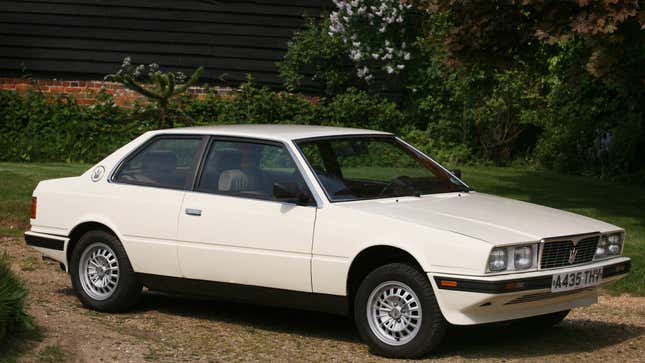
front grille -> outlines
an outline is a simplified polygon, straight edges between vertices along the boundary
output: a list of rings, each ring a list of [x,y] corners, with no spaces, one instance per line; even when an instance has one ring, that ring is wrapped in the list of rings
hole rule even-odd
[[[574,245],[574,238],[570,239],[552,241],[548,241],[543,244],[542,254],[540,264],[540,268],[545,269],[563,267],[575,265],[584,263],[591,262],[595,253],[597,244],[599,240],[599,236],[585,237],[581,239]],[[576,249],[574,261],[570,262],[574,247]]]

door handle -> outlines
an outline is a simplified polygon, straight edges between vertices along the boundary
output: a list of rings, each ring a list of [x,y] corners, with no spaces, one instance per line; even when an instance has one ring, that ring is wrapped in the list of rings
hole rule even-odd
[[[187,215],[197,216],[201,216],[202,215],[202,211],[199,209],[195,209],[188,208],[184,210]]]

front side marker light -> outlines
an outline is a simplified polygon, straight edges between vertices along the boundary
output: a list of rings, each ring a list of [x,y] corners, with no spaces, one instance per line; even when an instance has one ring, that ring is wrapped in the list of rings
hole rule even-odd
[[[446,280],[441,280],[440,283],[441,286],[448,287],[457,287],[457,283],[456,281]]]

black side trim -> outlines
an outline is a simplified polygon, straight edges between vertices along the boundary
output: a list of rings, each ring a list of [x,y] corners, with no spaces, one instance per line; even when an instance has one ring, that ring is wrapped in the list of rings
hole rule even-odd
[[[64,250],[64,241],[57,239],[31,235],[25,234],[24,237],[27,245],[31,246],[44,248],[62,251]]]
[[[456,278],[444,276],[435,276],[434,279],[439,289],[496,294],[530,290],[547,289],[551,287],[552,275],[549,275],[532,278],[516,279],[493,281],[486,281]],[[603,278],[625,274],[629,272],[631,265],[631,261],[627,261],[603,267]],[[456,283],[454,287],[440,284],[444,280]]]
[[[266,305],[324,312],[341,315],[348,315],[348,299],[344,296],[302,292],[272,288],[217,282],[140,273],[137,273],[138,278],[147,287],[152,290],[196,296],[211,297],[260,305]]]
[[[619,275],[625,274],[629,272],[631,268],[631,260],[625,262],[608,266],[603,267],[603,278],[606,278],[614,276]]]
[[[466,279],[457,279],[450,277],[435,276],[434,278],[439,289],[495,294],[537,289],[551,288],[551,275],[539,277],[520,279],[513,279],[497,281],[486,281]],[[445,286],[441,284],[441,280],[456,282],[456,286]],[[512,283],[512,287],[508,288],[506,287]]]

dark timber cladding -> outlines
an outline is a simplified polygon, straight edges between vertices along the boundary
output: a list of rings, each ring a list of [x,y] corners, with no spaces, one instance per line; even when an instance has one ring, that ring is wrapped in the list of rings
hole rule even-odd
[[[275,63],[282,59],[288,42],[296,31],[302,29],[305,15],[314,16],[333,6],[331,0],[243,0],[239,1],[187,0],[180,1],[162,0],[48,0],[8,1],[0,0],[0,76],[18,76],[24,73],[43,78],[101,79],[105,75],[116,71],[124,57],[131,56],[133,64],[157,62],[165,70],[189,72],[199,66],[205,66],[204,82],[238,84],[250,73],[260,83],[279,88],[281,83]]]

